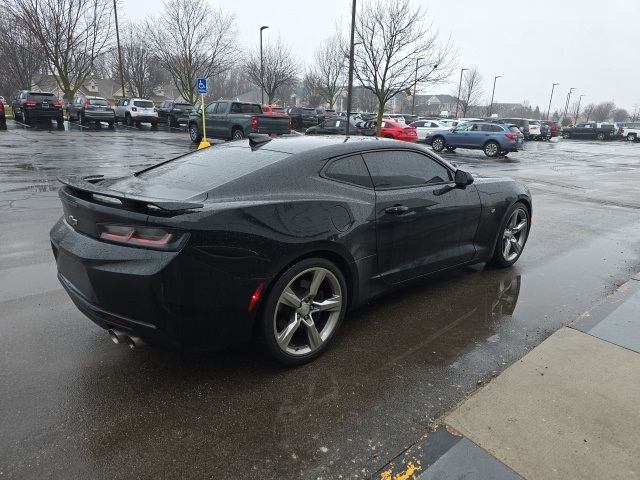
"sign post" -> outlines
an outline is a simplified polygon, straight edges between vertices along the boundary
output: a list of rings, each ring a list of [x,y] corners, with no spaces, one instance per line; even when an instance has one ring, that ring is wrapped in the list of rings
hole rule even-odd
[[[197,78],[197,90],[201,97],[201,110],[202,120],[203,138],[198,146],[198,150],[201,149],[206,148],[211,146],[207,139],[206,135],[205,112],[204,94],[207,93],[208,89],[207,78]]]

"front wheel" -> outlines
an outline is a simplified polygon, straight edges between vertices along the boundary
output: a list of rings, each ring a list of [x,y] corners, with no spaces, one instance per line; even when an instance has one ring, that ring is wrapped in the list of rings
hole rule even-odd
[[[601,141],[605,140],[606,137],[604,133],[598,133],[596,139],[597,137],[597,140]]]
[[[491,262],[495,266],[503,268],[511,266],[517,261],[521,254],[527,241],[530,222],[529,212],[523,203],[517,201],[508,211],[501,225],[498,239]]]
[[[198,143],[201,141],[202,137],[196,124],[192,122],[189,126],[189,132],[190,138],[193,143]]]
[[[485,145],[483,150],[486,156],[491,157],[495,157],[499,154],[500,150],[500,146],[497,142],[493,141],[490,141]]]
[[[445,147],[445,141],[443,137],[438,136],[434,138],[431,145],[434,151],[439,152],[441,152]]]
[[[347,289],[343,273],[331,262],[322,258],[309,258],[296,263],[283,273],[273,285],[262,311],[259,327],[259,336],[262,344],[268,355],[281,363],[292,366],[305,364],[315,359],[326,349],[342,322],[347,306]]]

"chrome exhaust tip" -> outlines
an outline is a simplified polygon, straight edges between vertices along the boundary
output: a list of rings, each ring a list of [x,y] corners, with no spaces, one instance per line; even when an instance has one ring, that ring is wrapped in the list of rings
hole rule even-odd
[[[117,330],[109,329],[108,332],[109,335],[114,344],[118,344],[127,342],[126,341],[127,336],[124,332]]]
[[[135,349],[136,347],[140,347],[144,345],[144,341],[140,338],[136,336],[132,335],[127,335],[126,340],[126,342],[130,349]]]

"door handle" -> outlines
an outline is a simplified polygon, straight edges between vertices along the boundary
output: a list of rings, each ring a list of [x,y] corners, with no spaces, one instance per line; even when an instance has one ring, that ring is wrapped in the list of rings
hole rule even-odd
[[[402,205],[394,205],[394,206],[386,208],[385,211],[386,213],[396,215],[401,215],[409,210],[409,207]]]

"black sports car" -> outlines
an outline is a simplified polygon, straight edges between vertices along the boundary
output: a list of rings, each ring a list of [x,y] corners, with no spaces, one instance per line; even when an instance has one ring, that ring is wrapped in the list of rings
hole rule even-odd
[[[487,261],[505,268],[518,260],[526,242],[531,220],[531,197],[527,187],[510,179],[474,178],[417,144],[366,137],[306,137],[274,139],[253,133],[250,138],[190,153],[122,178],[62,178],[63,187],[59,192],[65,214],[50,231],[59,279],[79,309],[118,341],[135,344],[138,340],[199,348],[221,348],[257,337],[270,355],[287,364],[302,364],[320,355],[335,334],[347,311],[389,290],[403,286],[406,282],[446,269]]]

